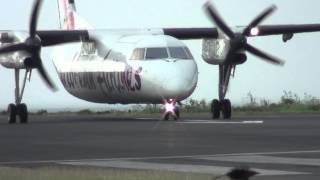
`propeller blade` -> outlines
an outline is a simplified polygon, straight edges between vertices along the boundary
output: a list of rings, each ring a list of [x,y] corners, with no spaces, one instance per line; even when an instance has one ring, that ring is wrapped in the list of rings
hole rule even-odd
[[[256,27],[257,26],[270,15],[276,10],[276,6],[274,5],[271,6],[265,10],[250,23],[243,32],[243,35],[250,36],[251,30],[251,29]]]
[[[36,0],[33,6],[32,13],[30,21],[30,27],[29,32],[31,37],[35,37],[36,33],[36,31],[38,20],[39,11],[41,6],[42,0]]]
[[[40,58],[36,61],[38,61],[37,69],[40,75],[45,82],[48,87],[53,91],[55,91],[53,92],[57,91],[57,89],[53,82],[52,81],[49,77],[43,66],[41,59]]]
[[[231,39],[235,38],[235,34],[234,33],[224,21],[221,17],[218,12],[213,5],[209,2],[208,1],[205,5],[205,9],[210,17],[210,21],[211,19],[216,25],[219,29],[220,29]]]
[[[26,44],[22,43],[18,43],[20,44],[16,44],[5,46],[0,48],[0,54],[10,53],[22,50],[28,51],[29,47]]]
[[[249,44],[247,44],[246,43],[245,48],[248,52],[265,60],[271,63],[278,65],[284,65],[284,61],[281,60],[258,49]]]

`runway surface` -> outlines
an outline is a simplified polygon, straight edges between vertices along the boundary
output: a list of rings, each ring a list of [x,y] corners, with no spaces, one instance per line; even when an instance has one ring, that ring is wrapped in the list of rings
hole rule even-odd
[[[138,118],[123,118],[99,116],[62,115],[36,116],[30,117],[30,123],[26,125],[17,124],[13,125],[7,125],[5,116],[0,116],[0,166],[6,166],[33,167],[53,165],[87,166],[113,168],[164,170],[216,174],[222,174],[237,166],[249,166],[261,174],[254,179],[264,180],[269,179],[293,180],[308,179],[320,179],[320,115],[313,115],[297,114],[293,115],[245,117],[237,117],[229,121],[211,121],[208,115],[200,115],[196,117],[185,117],[179,121],[171,121],[167,122],[145,116]]]

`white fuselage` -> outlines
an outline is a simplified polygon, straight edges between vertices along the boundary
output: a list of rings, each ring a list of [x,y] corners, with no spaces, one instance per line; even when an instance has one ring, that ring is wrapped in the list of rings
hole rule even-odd
[[[185,99],[191,95],[196,87],[198,78],[198,71],[196,63],[187,47],[180,41],[172,37],[161,35],[134,35],[130,36],[112,36],[99,39],[99,45],[95,43],[82,43],[60,46],[56,48],[54,58],[54,63],[62,84],[69,93],[81,99],[92,102],[101,103],[120,103],[124,104],[137,103],[161,103],[166,99],[172,98],[181,101]],[[184,52],[190,57],[179,56],[180,52]],[[166,52],[167,55],[161,54]],[[152,53],[156,54],[153,57]]]

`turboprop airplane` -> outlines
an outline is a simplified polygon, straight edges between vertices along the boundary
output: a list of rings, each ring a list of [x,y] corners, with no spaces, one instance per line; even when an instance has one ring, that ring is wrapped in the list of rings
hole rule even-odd
[[[126,104],[135,103],[155,103],[165,104],[165,110],[163,114],[163,119],[168,120],[172,115],[175,120],[181,115],[177,104],[191,95],[196,87],[198,78],[198,68],[191,52],[182,40],[203,39],[202,54],[203,58],[208,64],[219,65],[219,98],[213,100],[211,106],[212,116],[215,120],[221,116],[226,119],[231,118],[231,102],[226,97],[230,78],[237,65],[245,64],[247,58],[246,53],[250,53],[268,62],[279,65],[283,65],[283,61],[258,49],[247,42],[247,37],[275,35],[282,35],[284,41],[290,40],[295,33],[311,32],[320,31],[320,24],[286,25],[260,25],[262,21],[274,12],[276,6],[270,6],[245,27],[230,28],[224,21],[210,2],[206,3],[204,7],[211,21],[215,24],[218,28],[179,28],[143,29],[94,30],[76,13],[76,8],[74,0],[61,0],[58,5],[63,12],[63,30],[37,30],[38,14],[43,0],[35,0],[31,15],[29,32],[17,31],[0,31],[0,64],[7,68],[13,69],[15,73],[15,103],[8,106],[9,123],[16,123],[16,116],[19,116],[21,123],[28,123],[27,105],[22,102],[23,95],[26,83],[30,78],[32,70],[37,70],[44,81],[51,90],[55,91],[56,87],[47,74],[42,63],[41,52],[42,47],[56,46],[54,60],[54,64],[63,85],[68,92],[76,97],[90,102],[111,104],[118,103]],[[21,89],[19,75],[21,70],[26,70]]]

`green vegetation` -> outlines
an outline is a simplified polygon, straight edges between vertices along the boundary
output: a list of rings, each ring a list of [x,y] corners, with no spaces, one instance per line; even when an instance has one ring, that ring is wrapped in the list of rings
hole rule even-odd
[[[79,111],[76,113],[80,115],[90,114],[94,114],[94,112],[88,109],[84,109]]]
[[[151,180],[149,179],[156,180],[212,180],[212,175],[203,174],[185,173],[166,171],[137,170],[111,169],[96,168],[76,167],[48,167],[27,169],[21,168],[14,168],[0,167],[0,179],[11,180],[20,180],[21,178],[25,180]],[[221,180],[225,180],[222,177]]]
[[[257,100],[249,91],[248,96],[249,102],[246,104],[241,106],[235,107],[234,106],[234,111],[237,112],[289,112],[287,113],[294,112],[320,112],[320,99],[317,98],[306,93],[305,92],[304,96],[302,100],[297,94],[293,93],[290,91],[284,91],[284,93],[281,98],[280,102],[276,103],[272,103],[268,100],[267,99],[263,99]]]
[[[210,103],[208,103],[204,100],[200,100],[200,101],[193,99],[189,99],[185,101],[180,109],[181,112],[194,113],[210,112]],[[145,106],[140,108],[140,112],[147,114],[157,113],[161,112],[161,108],[164,106],[160,105],[149,104]],[[134,112],[138,110],[133,110]]]
[[[241,113],[260,112],[271,112],[288,113],[311,112],[320,112],[320,99],[305,93],[302,99],[296,94],[289,91],[285,91],[281,98],[279,102],[275,103],[271,103],[271,101],[265,98],[259,99],[253,96],[253,95],[250,91],[247,96],[248,102],[242,105],[238,106],[233,106],[233,111],[237,113],[237,112]],[[211,103],[204,100],[200,100],[190,99],[185,102],[180,110],[187,113],[197,113],[210,112],[211,107]],[[146,105],[142,110],[143,113],[160,113],[160,105]]]
[[[320,113],[320,99],[306,93],[304,95],[301,99],[297,94],[290,91],[284,91],[283,94],[278,102],[272,102],[265,98],[256,98],[250,91],[247,95],[246,100],[247,101],[241,104],[243,105],[233,106],[233,112],[237,114],[249,113]],[[158,114],[163,111],[163,105],[148,104],[146,105],[134,105],[130,106],[130,109],[102,110],[98,111],[90,109],[84,109],[77,111],[66,111],[54,113],[52,114],[63,114],[92,115],[122,115],[124,114],[132,116],[132,115],[151,114]],[[189,99],[184,101],[182,106],[180,108],[181,113],[209,113],[211,110],[211,100],[201,100]],[[38,115],[44,115],[51,114],[46,110],[40,110],[31,114]],[[7,111],[1,111],[0,115],[5,115]]]
[[[36,115],[44,115],[48,114],[48,111],[43,109],[44,110],[40,110],[34,113]]]

